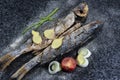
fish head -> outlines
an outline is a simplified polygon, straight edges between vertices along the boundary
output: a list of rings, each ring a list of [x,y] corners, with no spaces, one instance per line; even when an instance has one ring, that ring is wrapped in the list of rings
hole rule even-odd
[[[77,17],[86,17],[88,14],[89,9],[87,4],[84,2],[82,3],[80,3],[76,8],[75,7],[73,11]]]

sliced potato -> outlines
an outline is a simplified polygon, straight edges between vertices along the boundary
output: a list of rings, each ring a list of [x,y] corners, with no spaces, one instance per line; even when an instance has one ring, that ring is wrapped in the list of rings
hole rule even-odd
[[[61,46],[63,41],[63,37],[55,39],[54,39],[52,43],[51,47],[55,49],[59,48]]]
[[[33,35],[32,39],[35,44],[41,44],[42,43],[42,39],[39,33],[39,32],[32,30],[32,35]]]
[[[86,48],[81,48],[78,50],[78,54],[82,54],[85,58],[87,58],[91,56],[91,52]]]
[[[54,39],[55,38],[55,34],[54,29],[49,29],[44,31],[44,36],[48,39]]]

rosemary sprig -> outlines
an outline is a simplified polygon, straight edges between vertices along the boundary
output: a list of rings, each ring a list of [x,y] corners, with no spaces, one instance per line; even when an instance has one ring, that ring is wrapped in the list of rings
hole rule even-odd
[[[43,24],[48,21],[49,21],[53,20],[52,16],[59,10],[59,8],[55,8],[51,13],[44,17],[39,20],[38,22],[34,23],[30,26],[29,26],[24,30],[23,30],[22,34],[24,34],[28,31],[33,27],[36,29],[37,29]]]

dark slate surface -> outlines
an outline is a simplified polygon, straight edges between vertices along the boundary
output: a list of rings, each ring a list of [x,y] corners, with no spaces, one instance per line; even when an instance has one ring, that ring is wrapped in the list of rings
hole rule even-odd
[[[89,66],[87,68],[83,68],[77,67],[77,68],[74,72],[70,73],[62,72],[59,73],[54,75],[50,75],[47,70],[47,67],[43,65],[43,66],[38,65],[34,68],[25,76],[23,80],[120,80],[120,25],[120,0],[85,0],[88,4],[90,9],[89,14],[87,21],[88,22],[95,20],[100,20],[104,22],[103,30],[102,31],[99,36],[85,46],[89,48],[93,55],[89,58],[90,62]],[[22,31],[29,23],[33,22],[39,18],[39,16],[43,16],[45,15],[49,12],[56,7],[60,7],[61,8],[60,12],[56,15],[56,17],[60,16],[61,17],[59,14],[63,15],[65,14],[60,14],[68,11],[73,7],[81,2],[81,0],[0,0],[0,10],[0,40],[0,53],[8,46],[13,42],[15,41],[16,37],[20,36]],[[2,76],[0,80],[8,80],[9,76],[16,70],[13,68],[20,67],[20,63],[25,61],[26,62],[28,60],[22,59],[21,60],[16,60],[16,62],[11,64],[12,67],[8,68]],[[76,53],[76,50],[71,53]],[[28,57],[31,58],[32,56]]]

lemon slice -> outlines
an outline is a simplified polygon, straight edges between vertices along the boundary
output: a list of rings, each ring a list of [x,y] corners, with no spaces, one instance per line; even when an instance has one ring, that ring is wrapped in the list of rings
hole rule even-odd
[[[32,30],[32,35],[33,35],[32,39],[35,44],[41,44],[42,43],[42,39],[39,33],[39,32]]]
[[[48,70],[50,74],[54,74],[60,71],[61,71],[61,67],[59,62],[55,61],[52,61],[49,65]]]
[[[86,58],[90,57],[91,56],[91,52],[86,48],[81,48],[78,50],[78,54],[80,54],[84,56]]]
[[[55,38],[55,34],[54,29],[49,29],[44,31],[44,36],[48,39],[54,39]]]
[[[79,66],[83,67],[87,67],[89,63],[88,59],[84,58],[84,56],[80,54],[77,56],[77,61]]]
[[[53,49],[57,49],[58,48],[62,45],[63,39],[63,37],[56,39],[54,39],[51,46]]]

